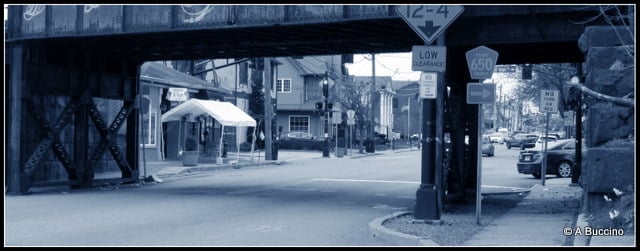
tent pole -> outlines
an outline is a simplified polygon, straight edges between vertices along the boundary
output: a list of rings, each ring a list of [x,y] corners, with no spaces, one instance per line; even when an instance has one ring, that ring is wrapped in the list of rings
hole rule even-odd
[[[224,125],[222,125],[221,130],[220,138],[219,149],[219,154],[217,159],[216,160],[216,164],[223,164],[222,154],[224,132]]]

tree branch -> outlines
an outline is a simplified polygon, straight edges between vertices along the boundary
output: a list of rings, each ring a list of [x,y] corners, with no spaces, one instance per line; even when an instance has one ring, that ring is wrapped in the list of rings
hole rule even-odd
[[[596,92],[581,84],[577,83],[572,83],[568,81],[564,83],[577,88],[587,95],[591,96],[595,98],[603,100],[614,103],[620,105],[630,107],[635,107],[635,105],[633,99],[625,98],[614,97]]]

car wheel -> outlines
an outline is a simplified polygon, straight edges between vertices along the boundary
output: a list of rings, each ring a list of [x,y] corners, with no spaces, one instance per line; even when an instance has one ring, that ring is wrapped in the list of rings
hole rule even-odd
[[[570,162],[566,161],[561,161],[563,162],[560,162],[557,168],[557,177],[564,178],[572,177],[571,176],[571,168],[572,166]]]
[[[539,179],[541,178],[541,174],[539,173],[534,173],[532,174],[534,178]]]

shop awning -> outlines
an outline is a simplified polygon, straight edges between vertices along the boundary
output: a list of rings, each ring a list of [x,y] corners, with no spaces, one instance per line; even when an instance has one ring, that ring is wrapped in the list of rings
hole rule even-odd
[[[185,115],[189,114],[190,116],[195,117],[202,115],[208,115],[212,117],[221,124],[225,126],[241,126],[256,127],[256,121],[243,111],[231,103],[229,102],[223,102],[217,101],[196,99],[192,98],[163,114],[161,118],[162,122],[175,121],[181,121]]]

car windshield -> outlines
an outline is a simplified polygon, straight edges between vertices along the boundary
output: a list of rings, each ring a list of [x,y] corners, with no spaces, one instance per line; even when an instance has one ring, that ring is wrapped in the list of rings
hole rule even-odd
[[[571,143],[575,144],[575,142],[571,140],[563,140],[559,141],[548,141],[547,146],[547,150],[561,150],[567,143]],[[542,148],[544,145],[545,144],[540,144],[535,147],[540,149],[538,150],[542,150]]]

